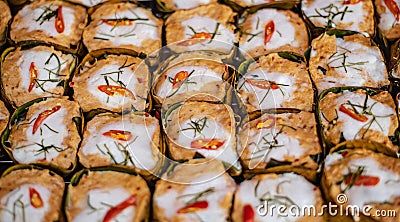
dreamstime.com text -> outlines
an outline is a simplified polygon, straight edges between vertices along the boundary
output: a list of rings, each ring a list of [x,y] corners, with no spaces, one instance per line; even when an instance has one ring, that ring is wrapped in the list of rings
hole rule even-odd
[[[313,205],[306,205],[302,206],[286,204],[277,204],[273,202],[265,201],[257,207],[257,213],[261,216],[268,216],[272,217],[276,216],[281,217],[313,217],[322,216],[326,214],[333,216],[351,216],[354,218],[359,218],[361,214],[370,217],[397,217],[397,213],[396,210],[384,209],[375,209],[370,205],[365,205],[362,207],[355,205],[346,204],[348,200],[346,194],[339,194],[337,197],[337,201],[338,205],[331,202],[323,205],[320,209]]]

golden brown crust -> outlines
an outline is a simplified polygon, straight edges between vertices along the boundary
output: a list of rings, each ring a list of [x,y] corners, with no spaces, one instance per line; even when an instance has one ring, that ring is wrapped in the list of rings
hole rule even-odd
[[[158,121],[157,118],[140,116],[132,114],[128,114],[123,116],[112,114],[103,114],[95,117],[87,123],[86,128],[92,128],[101,129],[106,126],[111,124],[116,123],[123,121],[128,121],[129,124],[137,125],[138,124],[146,126],[155,124],[158,125]],[[110,165],[114,162],[111,159],[99,154],[91,154],[85,155],[81,148],[78,153],[79,160],[82,165],[87,168]],[[158,158],[159,147],[160,141],[160,130],[158,126],[152,136],[152,141],[148,148],[152,150],[154,160],[157,162]],[[82,141],[81,146],[83,148],[90,138],[92,134],[87,130],[85,130]],[[135,158],[140,158],[139,156]]]
[[[72,221],[78,214],[84,210],[87,205],[88,194],[90,190],[94,190],[98,189],[105,190],[110,190],[118,188],[122,188],[126,192],[132,195],[136,195],[135,217],[133,221],[135,222],[144,221],[148,217],[150,197],[151,196],[150,191],[144,179],[139,176],[132,175],[124,173],[109,171],[89,171],[88,175],[84,174],[76,186],[69,185],[68,190],[68,204],[66,207],[66,213],[68,221]]]
[[[177,42],[188,39],[185,32],[186,27],[182,25],[183,22],[189,19],[197,16],[202,17],[210,18],[217,21],[231,32],[234,33],[235,28],[234,23],[234,18],[236,15],[230,7],[216,3],[200,6],[196,8],[188,10],[178,10],[168,17],[165,24],[166,26],[165,30],[166,34],[166,38],[167,44],[171,44]],[[185,51],[186,46],[181,46],[174,44],[170,46],[175,51]],[[209,28],[213,31],[213,26]]]
[[[58,105],[61,105],[63,109],[66,109],[65,114],[65,118],[63,119],[63,123],[67,130],[68,134],[63,137],[63,141],[62,143],[64,150],[58,153],[57,157],[50,161],[42,160],[35,161],[35,163],[46,164],[51,164],[56,166],[62,169],[69,169],[71,166],[76,164],[76,156],[79,143],[81,139],[78,132],[77,127],[74,121],[73,122],[73,117],[81,117],[80,109],[78,103],[71,101],[65,99],[67,98],[52,98],[42,102],[36,103],[29,107],[25,120],[13,126],[10,133],[9,139],[11,146],[11,151],[14,151],[19,144],[27,142],[30,143],[39,143],[42,141],[28,141],[27,134],[32,132],[26,132],[31,128],[33,123],[29,123],[30,120],[32,120],[33,116],[38,115],[38,112],[43,109],[43,107],[50,109]]]
[[[1,46],[5,43],[7,32],[8,24],[11,19],[12,18],[10,9],[6,2],[4,1],[0,1],[0,40],[0,46]]]
[[[296,47],[290,44],[288,44],[272,49],[266,49],[265,46],[261,46],[255,47],[250,50],[246,51],[246,57],[252,58],[269,53],[273,52],[288,51],[295,52],[301,54],[303,54],[308,47],[309,47],[307,29],[302,19],[295,13],[291,11],[287,10],[277,10],[278,13],[283,14],[287,18],[289,23],[294,27],[295,31],[294,35],[296,40],[300,44]],[[242,45],[252,37],[243,33],[252,33],[253,28],[254,24],[252,23],[253,18],[258,15],[256,14],[250,14],[243,23],[240,28],[242,33],[239,41],[239,45]],[[264,30],[260,35],[264,36]],[[281,24],[274,24],[278,26]]]
[[[106,59],[97,60],[96,65],[84,64],[87,65],[85,69],[78,74],[74,76],[73,81],[74,94],[73,97],[80,105],[83,111],[86,112],[96,109],[101,108],[115,112],[121,112],[125,109],[131,109],[132,105],[137,110],[141,111],[145,109],[146,100],[149,89],[149,72],[147,67],[142,60],[136,57],[128,56],[124,56],[108,55]],[[132,65],[125,68],[134,74],[138,81],[134,86],[134,89],[129,89],[135,95],[135,99],[128,103],[124,104],[119,104],[119,106],[115,108],[102,103],[99,98],[95,97],[88,89],[99,86],[88,85],[88,81],[92,78],[100,79],[104,77],[99,75],[98,73],[104,66],[114,64],[120,67],[127,65]],[[115,83],[110,81],[110,85],[115,85]],[[97,90],[100,95],[104,92]],[[123,84],[128,85],[128,81]],[[101,84],[107,84],[105,82]]]
[[[39,40],[55,44],[60,45],[69,49],[73,46],[76,48],[78,45],[82,36],[82,33],[85,27],[87,20],[87,16],[85,8],[81,6],[77,5],[73,5],[69,3],[61,1],[53,1],[39,0],[27,5],[21,10],[17,14],[14,18],[11,27],[10,37],[13,41],[18,42],[30,40]],[[72,9],[74,17],[73,24],[71,24],[71,31],[73,32],[67,34],[63,33],[52,36],[44,31],[40,30],[29,30],[31,29],[30,25],[25,23],[25,17],[32,15],[32,10],[45,7],[50,5],[54,6],[60,6]],[[42,25],[54,29],[54,23],[52,22],[51,23]],[[67,31],[68,24],[71,20],[64,19],[64,23]],[[32,18],[34,21],[38,18]],[[37,21],[38,25],[41,21]],[[21,14],[22,12],[27,14]]]
[[[261,161],[254,167],[254,159],[251,163],[250,157],[252,153],[248,146],[250,145],[252,138],[248,138],[250,134],[254,134],[257,139],[259,136],[259,129],[257,128],[257,124],[266,119],[271,118],[275,118],[275,124],[276,132],[281,132],[290,137],[299,141],[299,145],[305,149],[304,153],[298,158],[289,155],[285,156],[284,162],[291,162],[292,167],[303,167],[315,170],[318,168],[318,164],[310,156],[320,154],[322,150],[319,144],[314,114],[309,112],[302,112],[298,113],[278,114],[274,116],[270,114],[265,114],[258,119],[256,119],[247,124],[239,131],[238,142],[244,149],[241,154],[241,161],[244,166],[249,169],[262,169],[266,168],[268,163]],[[279,150],[279,147],[275,148]]]
[[[154,16],[148,9],[141,8],[134,4],[130,3],[114,3],[106,3],[97,8],[95,12],[91,16],[91,20],[90,24],[86,27],[83,33],[83,42],[90,52],[91,51],[104,48],[115,48],[115,47],[131,49],[139,52],[143,52],[149,54],[154,52],[161,48],[161,35],[163,22],[159,19]],[[96,39],[97,31],[98,27],[103,23],[102,19],[108,18],[112,16],[116,16],[118,12],[122,12],[125,10],[134,10],[138,8],[143,10],[141,12],[145,13],[148,19],[155,23],[154,27],[157,27],[157,33],[158,39],[154,40],[150,38],[144,39],[141,43],[141,45],[137,45],[130,43],[121,45],[111,41],[106,40]],[[141,35],[141,33],[136,33],[136,35]],[[132,21],[137,23],[141,21],[139,21]]]
[[[336,144],[340,142],[343,123],[340,119],[334,122],[336,124],[328,123],[328,121],[334,120],[337,116],[336,110],[338,110],[340,105],[337,101],[339,97],[343,96],[342,93],[335,93],[329,92],[320,102],[319,106],[321,115],[323,128],[325,139],[331,143]],[[384,144],[386,146],[391,150],[396,152],[398,149],[398,147],[392,143],[388,137],[382,134],[382,132],[369,129],[364,133],[364,139]],[[381,103],[393,109],[393,112],[395,112],[395,105],[393,100],[391,96],[388,92],[384,91],[380,93],[373,96],[369,96],[370,99],[373,99],[379,103]],[[393,135],[398,126],[398,121],[396,115],[392,115],[390,118],[390,122],[391,124],[388,131],[388,135]],[[365,90],[357,90],[353,92],[356,94],[361,95],[365,95]],[[362,130],[361,134],[365,132]]]
[[[61,214],[61,207],[63,196],[65,184],[63,178],[53,173],[48,170],[26,169],[12,171],[10,174],[8,174],[0,178],[0,200],[6,195],[18,188],[20,186],[27,184],[38,184],[49,189],[51,195],[48,203],[49,209],[44,216],[43,221],[59,221]],[[36,215],[26,215],[28,218]]]
[[[226,70],[225,71],[226,66],[222,63],[214,61],[209,60],[197,59],[189,59],[186,61],[177,61],[173,66],[169,67],[163,71],[161,75],[156,79],[156,84],[153,93],[155,94],[154,97],[161,103],[166,104],[170,104],[181,101],[188,101],[192,100],[203,101],[214,101],[218,102],[223,101],[226,94],[228,83],[224,81]],[[171,92],[168,92],[166,96],[162,96],[158,93],[163,86],[170,83],[168,78],[170,71],[179,67],[193,67],[192,70],[185,70],[189,73],[197,67],[198,68],[205,67],[211,72],[221,75],[220,79],[213,77],[207,77],[206,73],[204,75],[206,79],[211,79],[212,81],[207,83],[203,85],[200,89],[191,91],[190,88],[186,92],[182,93],[181,92],[174,94],[175,90],[183,91],[179,88],[173,89],[171,84]]]
[[[14,51],[10,52],[6,57],[1,67],[2,71],[1,79],[3,86],[4,93],[6,97],[14,107],[18,107],[29,101],[42,97],[50,96],[57,97],[61,97],[64,92],[64,85],[57,86],[52,90],[46,88],[46,92],[38,93],[34,90],[29,93],[28,88],[23,87],[21,82],[23,78],[29,79],[30,71],[30,67],[20,67],[22,63],[21,58],[26,52],[30,51],[45,52],[53,53],[59,58],[61,58],[67,62],[65,62],[66,66],[62,69],[61,69],[58,77],[62,82],[62,80],[67,81],[70,76],[70,71],[73,60],[73,56],[69,54],[64,54],[60,51],[56,51],[53,47],[38,46],[30,50],[25,51],[18,48]],[[36,67],[41,70],[38,72],[43,72],[42,67]],[[34,88],[38,88],[38,83],[36,83]],[[45,60],[48,58],[42,58]],[[25,70],[21,69],[25,68]]]
[[[240,199],[236,190],[234,202],[234,207],[232,210],[232,221],[235,222],[242,222],[243,220],[243,209],[245,204],[246,199]],[[268,174],[260,174],[255,176],[250,180],[257,183],[258,181],[273,180],[279,179],[280,177],[284,177],[284,176],[277,174],[272,173]],[[321,212],[322,206],[324,202],[320,191],[315,185],[315,189],[314,196],[315,201],[313,205],[317,210],[316,212]],[[299,222],[308,222],[306,221],[315,222],[322,222],[324,218],[319,215],[319,217],[314,217],[310,215],[310,216],[305,215],[305,216],[300,217],[300,216],[294,221]],[[250,194],[250,192],[254,193],[254,190],[249,191],[249,195],[250,196],[254,194]],[[293,186],[293,190],[297,188]],[[238,191],[239,187],[237,187]],[[312,185],[311,182],[310,185]]]
[[[290,101],[284,101],[281,107],[284,108],[296,108],[305,111],[312,112],[313,102],[313,91],[311,81],[307,71],[306,64],[302,63],[292,62],[279,56],[276,52],[268,55],[260,57],[256,62],[251,64],[248,69],[247,74],[260,69],[268,73],[279,73],[279,74],[292,76],[296,78],[296,83],[288,87],[293,87],[296,89],[290,97]],[[244,100],[246,103],[247,112],[251,112],[259,109],[258,99],[256,95],[247,93],[245,90],[238,90],[243,102]],[[243,77],[246,78],[246,75]]]

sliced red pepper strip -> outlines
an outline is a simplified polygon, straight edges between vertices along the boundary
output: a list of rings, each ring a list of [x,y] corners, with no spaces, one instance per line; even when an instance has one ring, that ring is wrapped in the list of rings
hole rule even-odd
[[[206,201],[200,201],[193,203],[181,208],[176,212],[179,214],[181,214],[195,212],[199,210],[206,209],[208,208],[208,202]]]
[[[127,131],[119,130],[110,130],[108,131],[103,133],[104,136],[112,137],[112,138],[123,141],[128,141],[132,139],[132,135],[131,132]]]
[[[275,29],[275,25],[273,20],[269,21],[265,26],[264,41],[264,45],[265,45],[271,40],[272,36],[274,33]]]
[[[354,111],[354,110],[347,108],[343,103],[341,106],[340,104],[339,111],[340,111],[346,114],[354,119],[359,121],[362,122],[366,122],[368,121],[368,117],[365,115],[359,114]]]
[[[109,85],[101,85],[97,88],[102,92],[108,95],[109,96],[121,95],[129,97],[135,100],[136,99],[134,95],[130,90],[126,88],[121,86]]]
[[[131,26],[133,23],[134,22],[128,19],[102,19],[102,22],[110,26],[116,27],[117,26]]]
[[[213,138],[211,139],[201,139],[193,140],[191,143],[191,148],[198,149],[216,150],[217,149],[224,145],[224,142],[226,142],[220,139]]]
[[[346,177],[344,181],[345,184],[348,185],[352,184],[356,186],[374,186],[378,184],[380,180],[380,178],[375,176],[362,175],[358,175],[357,178],[355,178],[354,179],[355,175],[350,175]],[[352,181],[355,180],[355,179],[357,180],[354,182]]]
[[[257,122],[256,128],[259,129],[267,129],[272,128],[275,124],[275,117],[271,116],[266,117],[263,121],[262,119],[258,124]]]
[[[400,21],[400,10],[398,4],[393,0],[384,0],[384,2],[391,12],[395,17],[396,21]]]
[[[187,71],[181,71],[179,72],[175,75],[175,76],[173,80],[172,87],[173,89],[174,87],[174,89],[179,87],[188,77],[189,76],[189,72]]]
[[[57,14],[55,18],[55,26],[56,30],[58,33],[62,33],[63,32],[65,28],[64,21],[62,13],[62,6],[58,6],[57,10]]]
[[[30,76],[30,82],[28,90],[28,92],[31,92],[34,86],[35,86],[35,82],[38,76],[38,71],[34,62],[31,62],[29,70]]]
[[[58,105],[50,109],[44,111],[39,114],[34,123],[33,127],[32,134],[36,134],[35,133],[38,129],[41,124],[42,124],[45,119],[54,113],[60,110],[62,106]]]
[[[279,89],[279,85],[276,82],[267,80],[262,80],[246,79],[246,83],[247,81],[249,84],[261,89],[270,89],[274,90]]]
[[[243,208],[243,222],[254,222],[254,218],[255,214],[254,210],[252,206],[248,204],[246,204]]]
[[[104,218],[103,217],[103,222],[109,222],[113,220],[116,216],[122,212],[122,211],[131,206],[136,206],[136,194],[133,194],[122,202],[115,206],[109,209],[106,214]]]
[[[43,207],[44,204],[42,199],[39,193],[35,188],[29,187],[29,192],[30,204],[35,208],[39,208]]]
[[[200,32],[195,34],[190,38],[181,42],[180,42],[176,45],[183,46],[191,46],[200,43],[204,42],[212,38],[212,34],[204,32]]]
[[[352,5],[357,4],[363,1],[361,0],[345,0],[345,2],[344,0],[342,4],[345,5]]]

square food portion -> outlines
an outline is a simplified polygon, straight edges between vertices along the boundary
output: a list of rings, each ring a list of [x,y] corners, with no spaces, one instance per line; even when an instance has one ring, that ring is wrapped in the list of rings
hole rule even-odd
[[[38,46],[24,50],[20,47],[17,48],[4,55],[5,57],[2,62],[1,71],[2,71],[1,80],[5,97],[12,106],[16,108],[31,100],[43,97],[59,97],[63,96],[69,78],[76,65],[76,58],[71,54],[66,54],[51,47],[40,45]]]
[[[19,42],[33,40],[38,40],[62,46],[67,49],[78,50],[79,43],[81,39],[83,31],[86,25],[87,19],[86,9],[84,7],[77,5],[73,5],[63,1],[54,1],[38,0],[40,1],[35,1],[23,7],[15,16],[11,25],[10,38],[15,42]]]
[[[254,12],[250,10],[243,16],[244,21],[240,25],[240,36],[239,47],[245,58],[252,58],[263,55],[270,52],[287,51],[291,51],[303,54],[305,50],[309,47],[308,38],[308,33],[304,21],[294,12],[287,10],[279,10],[271,8],[265,8]]]
[[[17,119],[10,127],[9,137],[5,139],[11,146],[7,148],[11,156],[17,163],[28,164],[35,163],[39,164],[50,165],[64,171],[73,169],[76,164],[76,156],[79,143],[81,139],[79,133],[79,122],[83,121],[78,103],[61,98],[47,98],[16,110],[12,117]]]
[[[258,58],[252,61],[245,72],[238,81],[237,89],[239,94],[249,113],[258,110],[281,108],[296,108],[305,111],[311,112],[313,108],[313,99],[314,95],[311,81],[303,57],[291,53],[283,52],[278,53],[272,53]],[[297,58],[297,60],[287,59],[292,57]],[[248,61],[242,64],[247,66]]]
[[[233,49],[234,44],[237,40],[237,36],[235,32],[234,19],[235,13],[228,6],[215,3],[206,5],[187,10],[178,10],[166,19],[166,39],[168,47],[177,52],[200,50],[212,50],[227,54]]]
[[[325,33],[312,41],[312,46],[309,64],[309,70],[312,78],[315,83],[319,93],[326,89],[333,87],[348,86],[362,86],[378,88],[389,84],[388,75],[383,56],[379,48],[371,44],[371,39],[360,34],[356,34],[347,36],[337,37],[335,33]]]
[[[89,25],[85,28],[83,35],[83,42],[90,52],[98,49],[107,48],[125,48],[148,54],[152,53],[161,48],[161,33],[163,22],[154,16],[151,11],[132,3],[116,2],[118,3],[106,3],[97,8],[94,13],[90,15],[91,21]]]

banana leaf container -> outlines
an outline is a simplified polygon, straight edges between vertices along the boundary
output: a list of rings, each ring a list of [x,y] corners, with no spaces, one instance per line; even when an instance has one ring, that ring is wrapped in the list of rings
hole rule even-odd
[[[151,192],[145,180],[133,171],[128,170],[115,167],[103,167],[101,168],[85,169],[78,172],[72,177],[67,192],[64,205],[67,221],[81,220],[85,218],[91,221],[108,221],[112,220],[137,221],[144,222],[149,221],[150,204]]]
[[[267,1],[262,1],[242,0],[220,0],[218,1],[229,6],[235,11],[239,13],[243,13],[246,10],[250,10],[253,12],[263,8],[275,8],[279,9],[288,10],[295,8],[300,2],[301,1],[295,0],[287,0],[271,1],[273,0]]]
[[[20,163],[29,164],[46,167],[64,176],[73,171],[77,164],[76,155],[79,143],[80,143],[83,129],[83,117],[78,104],[63,98],[56,98],[44,97],[29,102],[19,107],[11,116],[7,127],[3,132],[1,136],[1,144],[3,149],[15,163]]]
[[[153,81],[151,93],[154,102],[153,107],[158,110],[179,102],[186,101],[200,101],[219,102],[231,104],[232,84],[234,78],[235,70],[233,66],[225,62],[228,58],[226,55],[212,51],[197,51],[189,53],[172,54],[170,58],[161,63],[153,76]]]
[[[1,209],[1,217],[3,221],[63,221],[63,211],[62,207],[65,183],[63,178],[50,170],[30,165],[14,165],[6,170],[0,178],[0,182],[2,189],[0,196],[2,200]]]
[[[230,221],[230,213],[234,193],[236,185],[233,179],[226,173],[222,163],[215,159],[195,159],[187,162],[175,164],[167,171],[162,176],[163,180],[157,181],[153,197],[153,221],[176,221],[180,220],[189,221]]]
[[[76,68],[78,61],[77,56],[59,50],[51,44],[39,44],[36,42],[30,42],[17,47],[10,47],[4,50],[2,54],[0,63],[1,73],[1,84],[2,88],[1,93],[4,100],[14,108],[16,108],[32,100],[42,97],[61,97],[68,92],[67,87],[70,79]]]
[[[267,109],[279,108],[298,109],[310,112],[314,110],[314,95],[312,83],[308,74],[304,57],[296,53],[290,52],[278,52],[276,53],[271,53],[251,59],[247,60],[240,65],[238,69],[238,75],[236,79],[237,84],[235,85],[237,94],[233,95],[238,97],[235,99],[241,102],[246,107],[242,107],[250,116],[254,112]]]
[[[271,109],[255,115],[255,112],[248,121],[243,121],[239,128],[237,137],[238,151],[242,165],[244,169],[244,177],[249,178],[255,175],[269,173],[279,173],[294,172],[305,177],[310,181],[317,182],[319,178],[319,173],[323,156],[323,150],[319,138],[315,118],[313,113],[292,109]]]
[[[102,49],[91,52],[85,56],[75,72],[70,85],[73,90],[73,98],[79,102],[84,112],[89,116],[108,111],[117,113],[144,112],[151,110],[152,102],[148,97],[148,94],[151,82],[151,75],[148,68],[143,59],[145,58],[144,54],[132,50],[120,48],[114,48],[110,49]]]
[[[329,149],[342,142],[352,140],[365,140],[377,146],[380,146],[388,150],[388,152],[398,152],[398,118],[394,102],[389,92],[372,88],[358,87],[340,87],[326,90],[319,96],[319,101],[317,105],[316,115],[321,126],[321,135],[328,152]]]
[[[87,22],[87,16],[86,9],[81,6],[62,1],[53,1],[49,2],[44,0],[29,2],[29,4],[25,4],[17,13],[14,17],[10,26],[10,32],[9,39],[11,43],[19,45],[31,42],[48,43],[56,46],[63,51],[74,54],[80,52],[82,48],[81,42],[82,34]],[[65,19],[71,17],[74,19]],[[35,17],[34,18],[34,14],[39,16]]]

